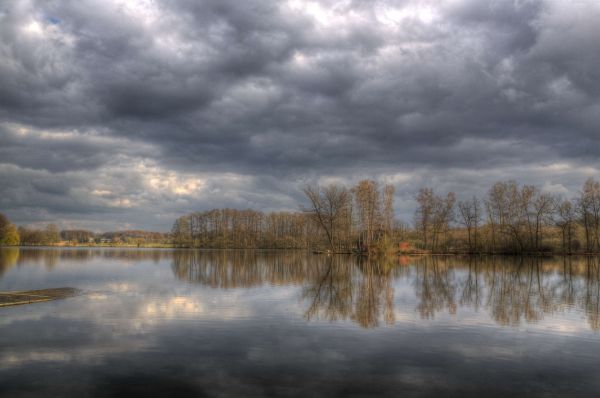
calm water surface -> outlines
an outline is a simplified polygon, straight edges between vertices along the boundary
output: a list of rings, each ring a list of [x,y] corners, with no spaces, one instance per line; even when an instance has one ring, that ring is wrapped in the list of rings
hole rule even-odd
[[[344,257],[317,256],[300,252],[269,252],[108,249],[0,249],[0,291],[70,286],[84,290],[78,297],[32,305],[0,308],[0,397],[66,396],[300,396],[305,397],[410,396],[600,396],[600,261],[595,258],[392,258],[378,261]]]

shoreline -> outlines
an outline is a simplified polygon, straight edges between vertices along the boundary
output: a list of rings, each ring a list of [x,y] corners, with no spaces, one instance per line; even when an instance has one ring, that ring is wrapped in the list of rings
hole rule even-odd
[[[188,247],[177,247],[171,244],[141,245],[130,245],[126,244],[120,245],[82,245],[0,245],[0,248],[58,248],[73,249],[82,248],[91,249],[95,248],[126,249],[165,249],[213,251],[304,251],[309,252],[314,255],[334,255],[377,256],[450,256],[465,256],[472,257],[495,256],[510,256],[515,257],[526,256],[530,257],[571,256],[600,256],[600,252],[582,252],[570,253],[558,251],[559,252],[524,252],[520,253],[510,252],[441,252],[437,253],[412,251],[410,252],[399,252],[384,254],[373,253],[339,252],[329,252],[325,250],[318,250],[307,248],[210,248]]]

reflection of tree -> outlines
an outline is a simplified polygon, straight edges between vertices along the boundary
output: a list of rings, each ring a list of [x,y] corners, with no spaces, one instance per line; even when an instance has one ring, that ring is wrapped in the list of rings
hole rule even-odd
[[[535,258],[531,257],[441,257],[435,256],[388,258],[371,258],[348,256],[314,256],[301,251],[234,251],[104,249],[4,248],[0,251],[0,277],[16,265],[37,265],[50,267],[65,262],[82,263],[99,258],[128,262],[173,260],[171,265],[175,278],[215,288],[248,288],[267,284],[301,286],[301,298],[307,305],[305,315],[306,319],[350,320],[364,327],[375,327],[383,323],[394,324],[394,281],[407,282],[413,285],[417,300],[416,309],[425,320],[441,312],[456,313],[459,308],[486,312],[499,325],[519,325],[523,322],[537,322],[550,315],[575,308],[585,313],[592,330],[600,331],[600,257]]]
[[[378,326],[382,317],[387,324],[393,324],[395,319],[393,304],[394,291],[392,285],[392,267],[383,259],[371,260],[360,257],[359,258],[334,256],[326,258],[313,268],[318,271],[310,275],[303,290],[302,297],[311,302],[305,314],[307,319],[322,318],[333,321],[351,319],[363,327],[370,328]]]
[[[459,302],[461,306],[472,306],[476,310],[478,310],[481,303],[481,291],[479,269],[479,265],[480,259],[475,256],[468,257],[466,261],[468,263],[468,273],[463,286],[461,296]]]
[[[600,331],[600,259],[595,257],[591,258],[487,257],[472,258],[440,257],[423,257],[414,260],[415,275],[414,280],[415,292],[419,301],[417,306],[422,318],[431,318],[441,311],[455,312],[457,303],[464,308],[471,308],[477,311],[482,306],[499,325],[518,326],[522,321],[531,322],[539,322],[546,314],[551,314],[580,305],[587,315],[591,328]]]
[[[174,252],[170,250],[154,249],[129,249],[125,248],[121,249],[113,248],[51,248],[28,247],[24,248],[20,248],[19,264],[36,264],[41,263],[50,268],[54,267],[58,262],[73,262],[78,263],[87,262],[99,258],[132,261],[152,261],[157,262],[164,259],[168,259],[172,258]]]
[[[547,315],[578,305],[587,313],[591,328],[600,331],[600,262],[595,258],[480,257],[448,257],[428,256],[413,258],[368,258],[348,256],[313,256],[298,252],[217,251],[208,252],[188,250],[173,252],[173,272],[178,278],[217,288],[246,288],[265,284],[282,285],[289,284],[302,285],[301,298],[307,302],[306,319],[351,320],[366,328],[378,327],[382,322],[393,324],[395,320],[393,281],[399,278],[412,281],[418,302],[416,307],[422,318],[430,319],[440,312],[456,313],[459,307],[486,311],[498,325],[517,326],[524,322],[538,322]]]
[[[353,278],[352,274],[356,271],[353,265],[347,261],[345,257],[335,256],[333,257],[326,257],[323,261],[317,261],[313,266],[315,271],[308,277],[302,292],[302,298],[310,301],[310,305],[304,314],[308,320],[322,316],[330,320],[347,319],[352,315]],[[318,259],[323,260],[323,256]]]
[[[422,257],[417,260],[415,265],[416,267],[415,288],[416,294],[420,301],[417,309],[423,318],[432,318],[436,312],[446,308],[453,315],[456,311],[456,302],[455,298],[456,288],[454,279],[453,266],[446,259],[437,257]]]
[[[493,258],[492,264],[486,275],[488,279],[488,297],[487,305],[493,318],[501,325],[518,325],[523,317],[528,321],[536,321],[542,318],[545,300],[544,293],[540,278],[538,259],[531,259],[531,262],[526,262],[521,258],[514,262],[498,264]]]
[[[59,248],[37,247],[4,247],[0,249],[0,276],[2,276],[7,270],[15,265],[23,266],[42,265],[50,271],[54,269],[58,263],[69,263],[69,262],[81,264],[99,258],[104,258],[114,260],[122,260],[134,262],[139,261],[151,261],[158,262],[164,259],[172,258],[174,252],[170,250],[150,250],[102,248]]]
[[[592,329],[596,331],[600,330],[600,262],[598,257],[588,257],[586,260],[587,267],[586,274],[586,278],[585,293],[583,299],[583,304],[588,316],[588,321]]]
[[[8,247],[6,248],[0,248],[0,277],[2,277],[6,271],[16,265],[19,259],[19,249],[14,247]]]
[[[59,260],[60,256],[60,251],[51,249],[47,249],[49,250],[44,250],[45,252],[43,259],[44,257],[44,264],[47,269],[50,270],[54,269]]]
[[[176,278],[216,288],[248,288],[265,284],[280,285],[288,284],[303,285],[301,297],[309,303],[305,315],[307,319],[324,318],[332,321],[350,319],[365,327],[377,327],[382,317],[388,325],[394,322],[392,275],[395,268],[388,260],[380,259],[376,261],[348,256],[308,256],[302,252],[212,251],[185,250],[174,253],[172,268]]]
[[[297,251],[282,252],[236,251],[217,250],[213,251],[188,250],[174,251],[172,267],[174,275],[179,279],[201,284],[215,288],[246,288],[261,285],[267,283],[275,285],[292,284],[300,284],[305,278],[307,263],[305,254]]]
[[[559,296],[559,301],[563,303],[566,307],[571,307],[575,305],[577,292],[575,286],[573,263],[573,258],[569,256],[565,256],[563,259],[563,266],[562,273],[563,277],[561,279],[557,284],[556,289]]]
[[[359,267],[361,271],[361,275],[355,307],[355,312],[353,317],[362,327],[375,327],[379,325],[379,318],[381,314],[387,324],[393,324],[395,320],[393,302],[394,292],[389,265],[380,258],[375,261],[359,261]]]

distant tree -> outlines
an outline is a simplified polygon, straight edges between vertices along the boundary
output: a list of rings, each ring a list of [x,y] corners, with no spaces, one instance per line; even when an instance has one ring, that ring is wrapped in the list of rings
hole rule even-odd
[[[9,219],[4,215],[5,214],[0,213],[0,238],[2,237],[5,229],[10,223]]]
[[[191,245],[190,216],[182,216],[177,219],[174,224],[171,233],[172,233],[173,243],[178,247],[190,247]]]
[[[85,230],[62,230],[60,233],[60,238],[71,243],[76,243],[83,244],[88,243],[92,241],[95,235],[93,232]]]
[[[20,241],[18,231],[14,224],[11,223],[6,216],[0,213],[0,245],[12,246],[19,245]]]
[[[60,235],[58,227],[54,224],[48,224],[44,232],[43,244],[55,244],[59,242],[60,242]]]
[[[14,224],[9,224],[5,229],[4,235],[1,242],[0,241],[0,245],[15,246],[19,245],[20,243],[20,239],[17,228]]]

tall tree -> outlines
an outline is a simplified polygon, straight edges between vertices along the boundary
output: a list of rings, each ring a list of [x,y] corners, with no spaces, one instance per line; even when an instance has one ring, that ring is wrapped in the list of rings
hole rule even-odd
[[[368,247],[372,245],[376,239],[376,233],[382,229],[382,202],[378,183],[372,180],[362,180],[352,189],[360,232],[363,243]]]
[[[415,224],[416,228],[420,233],[423,241],[424,247],[427,250],[430,238],[430,227],[433,220],[434,209],[435,203],[433,191],[431,188],[421,188],[416,196],[416,200],[418,204],[415,214]]]
[[[4,214],[0,213],[0,239],[3,235],[6,227],[7,228],[9,224],[10,226],[10,222],[9,220]]]
[[[439,240],[440,236],[444,236],[444,244],[447,244],[447,233],[449,229],[449,225],[454,219],[454,206],[456,198],[454,192],[450,192],[444,197],[434,196],[434,209],[432,229],[432,250],[436,250],[439,246]]]
[[[577,202],[577,209],[583,226],[587,252],[595,252],[600,250],[600,182],[590,178],[584,183]]]
[[[556,204],[556,224],[561,229],[562,241],[562,246],[563,252],[570,254],[572,253],[573,241],[576,231],[576,215],[575,208],[570,200],[565,200]]]
[[[424,247],[434,251],[438,248],[440,236],[446,236],[449,227],[449,223],[454,219],[454,212],[455,194],[450,191],[445,198],[434,194],[432,188],[421,188],[416,198],[418,205],[415,215],[415,223],[423,239]]]
[[[348,215],[350,207],[351,197],[349,191],[343,186],[335,184],[331,184],[324,187],[318,186],[308,186],[303,190],[310,202],[310,206],[304,210],[312,216],[313,220],[322,230],[325,235],[331,250],[334,251],[339,250],[342,242],[339,241],[339,229]]]
[[[174,224],[171,232],[172,234],[174,244],[178,247],[189,247],[191,244],[190,218],[189,216],[188,216],[182,216],[177,219]]]
[[[44,244],[55,244],[59,242],[60,240],[60,236],[58,227],[54,224],[48,224],[44,232]]]
[[[458,203],[458,207],[460,218],[459,218],[462,225],[464,225],[467,230],[469,252],[473,253],[478,250],[477,240],[478,236],[478,228],[481,221],[481,206],[479,200],[475,195],[469,201],[461,201]]]
[[[394,227],[394,218],[395,220],[394,211],[394,198],[395,188],[392,184],[388,184],[384,186],[383,199],[383,216],[384,228],[387,234],[390,235]]]
[[[543,228],[550,224],[557,200],[554,196],[548,193],[538,193],[533,202],[534,237],[534,247],[535,251],[540,251],[542,248],[543,233]]]

